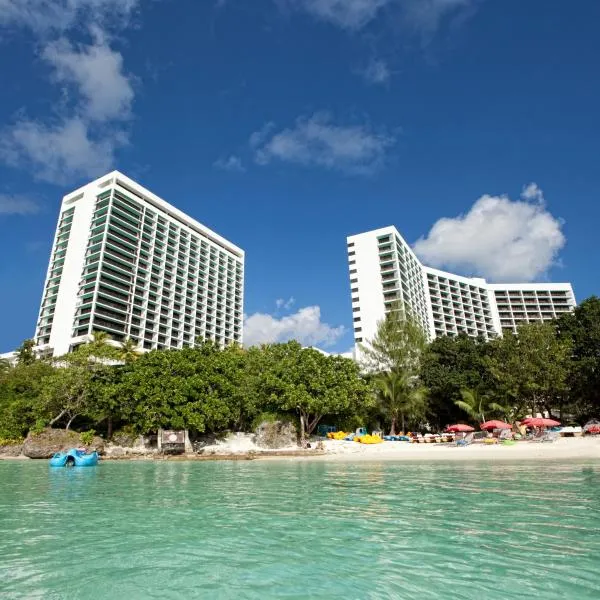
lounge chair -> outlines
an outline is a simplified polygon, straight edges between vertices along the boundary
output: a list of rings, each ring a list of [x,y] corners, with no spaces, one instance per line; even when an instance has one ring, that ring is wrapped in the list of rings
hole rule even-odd
[[[534,437],[532,441],[537,442],[555,442],[560,436],[560,431],[550,431],[544,432],[542,431]]]
[[[474,436],[474,432],[470,432],[465,438],[457,440],[456,443],[457,446],[467,446],[473,443]]]
[[[503,429],[500,433],[498,438],[500,442],[507,440],[512,440],[513,438],[513,434],[511,430],[507,429]]]

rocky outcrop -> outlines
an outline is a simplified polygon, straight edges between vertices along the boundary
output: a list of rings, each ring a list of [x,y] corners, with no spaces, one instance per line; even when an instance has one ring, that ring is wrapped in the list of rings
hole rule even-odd
[[[30,458],[41,459],[51,458],[54,453],[76,447],[83,446],[78,432],[48,428],[39,433],[34,434],[30,433],[27,437],[23,445],[22,451],[24,455]],[[104,443],[101,437],[94,437],[92,444],[85,446],[89,451],[97,450],[102,455],[104,451]]]
[[[261,448],[274,449],[293,447],[297,445],[297,432],[293,423],[281,421],[264,421],[257,427],[256,431],[255,444]]]
[[[23,443],[18,443],[16,444],[0,444],[0,456],[11,457],[16,457],[22,455]]]

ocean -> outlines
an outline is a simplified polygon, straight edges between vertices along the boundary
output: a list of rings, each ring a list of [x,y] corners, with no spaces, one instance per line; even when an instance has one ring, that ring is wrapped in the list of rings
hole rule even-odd
[[[94,468],[50,469],[46,461],[0,461],[0,599],[84,600],[209,598],[214,599],[371,599],[408,598],[486,600],[514,598],[573,599],[600,599],[600,463],[594,461],[562,463],[437,463],[266,461],[212,462],[105,462]]]

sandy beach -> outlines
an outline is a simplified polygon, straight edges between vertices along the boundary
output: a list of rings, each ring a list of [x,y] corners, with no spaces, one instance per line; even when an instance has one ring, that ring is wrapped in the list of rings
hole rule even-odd
[[[307,458],[313,460],[340,461],[354,462],[371,460],[380,461],[468,461],[480,460],[501,461],[556,460],[593,459],[600,461],[600,436],[590,438],[561,438],[551,443],[521,441],[511,446],[477,443],[464,447],[459,447],[453,444],[416,444],[401,442],[386,442],[374,445],[365,445],[354,442],[328,440],[324,442],[325,454]]]
[[[210,447],[210,452],[201,454],[183,455],[168,457],[153,455],[130,455],[117,458],[104,457],[104,460],[285,460],[293,461],[308,460],[343,462],[384,461],[405,461],[434,462],[455,461],[459,462],[478,461],[487,461],[518,462],[548,460],[591,460],[600,462],[600,436],[581,438],[561,438],[551,443],[520,441],[511,446],[475,443],[465,447],[459,447],[451,443],[443,444],[420,444],[401,442],[386,442],[370,445],[344,441],[323,440],[323,449],[303,450],[293,447],[270,450],[259,449],[255,445],[239,438],[245,434],[238,434],[235,439],[230,439],[221,444]],[[0,456],[0,460],[30,460],[23,456]],[[313,449],[317,442],[312,441]]]

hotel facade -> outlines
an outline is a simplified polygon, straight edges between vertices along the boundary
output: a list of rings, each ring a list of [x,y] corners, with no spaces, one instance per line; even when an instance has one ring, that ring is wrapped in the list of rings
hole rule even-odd
[[[469,278],[431,268],[422,264],[395,227],[391,226],[347,237],[347,246],[355,344],[369,341],[375,336],[378,323],[387,312],[400,304],[408,307],[425,331],[429,340],[445,335],[452,336],[463,334],[488,340],[502,335],[503,331],[510,330],[514,332],[519,324],[552,320],[573,309],[576,303],[571,283],[542,283],[492,284],[481,278]]]
[[[39,352],[59,356],[87,341],[95,331],[107,332],[116,343],[130,338],[143,350],[180,348],[194,345],[196,339],[213,340],[220,345],[243,341],[244,251],[122,174],[115,171],[74,191],[63,198],[46,278],[36,330],[35,339]]]

